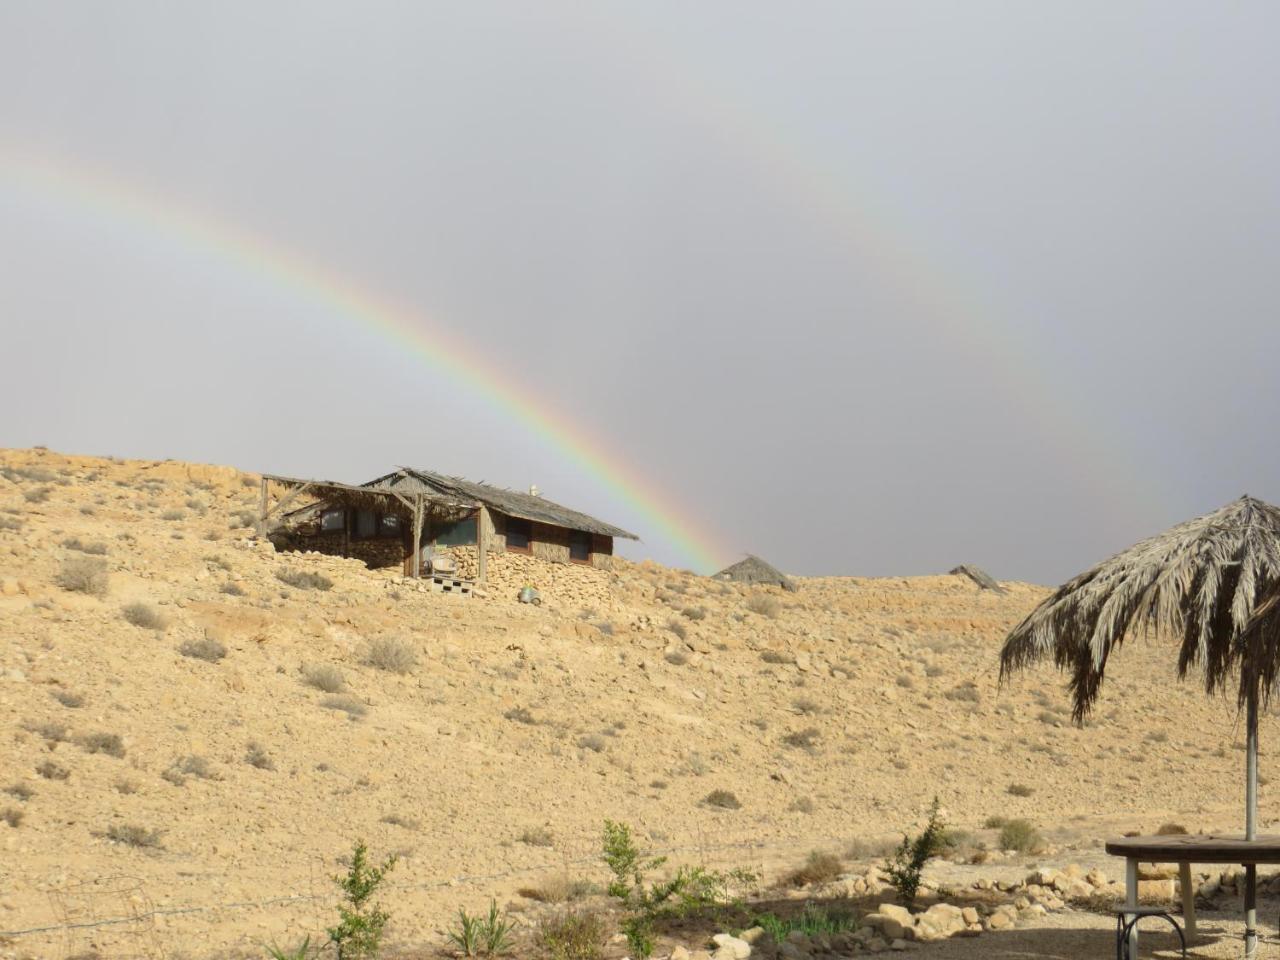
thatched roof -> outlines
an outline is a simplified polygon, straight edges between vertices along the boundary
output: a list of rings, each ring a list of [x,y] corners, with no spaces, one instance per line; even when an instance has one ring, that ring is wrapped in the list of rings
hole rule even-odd
[[[714,575],[714,579],[728,580],[742,583],[775,585],[794,592],[797,588],[786,576],[769,564],[756,556],[748,554],[746,558],[728,567]]]
[[[1069,671],[1076,718],[1083,718],[1097,698],[1109,656],[1126,638],[1142,632],[1179,638],[1177,664],[1180,678],[1196,667],[1203,670],[1206,689],[1211,693],[1225,689],[1235,677],[1239,680],[1238,697],[1243,706],[1251,689],[1267,699],[1275,684],[1280,648],[1280,602],[1264,610],[1265,603],[1280,595],[1280,509],[1246,495],[1216,511],[1141,542],[1062,585],[1010,633],[1001,652],[1001,677],[1050,656],[1059,668]]]
[[[640,540],[637,535],[539,496],[419,469],[402,468],[364,484],[367,488],[393,490],[409,497],[416,494],[476,502],[506,515],[579,531],[625,539]]]

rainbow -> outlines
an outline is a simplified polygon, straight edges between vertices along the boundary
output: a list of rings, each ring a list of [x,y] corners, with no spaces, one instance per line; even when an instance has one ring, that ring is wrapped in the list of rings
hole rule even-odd
[[[452,326],[393,303],[303,259],[266,238],[103,173],[71,165],[64,158],[0,148],[0,183],[24,189],[41,201],[69,206],[78,216],[90,211],[114,225],[174,239],[192,250],[263,279],[326,312],[375,333],[424,361],[431,370],[455,383],[502,416],[519,423],[587,475],[643,521],[660,540],[672,548],[689,568],[705,573],[716,569],[734,554],[684,506],[617,454],[523,384],[488,363]]]

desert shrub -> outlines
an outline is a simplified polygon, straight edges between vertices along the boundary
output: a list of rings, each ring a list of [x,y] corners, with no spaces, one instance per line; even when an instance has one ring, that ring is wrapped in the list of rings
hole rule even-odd
[[[52,492],[51,488],[46,486],[34,488],[24,491],[23,496],[26,501],[32,503],[42,503],[48,500]]]
[[[784,744],[790,747],[808,750],[813,750],[820,738],[820,731],[814,727],[810,727],[786,734],[782,739]]]
[[[761,658],[764,662],[772,664],[789,664],[794,663],[794,657],[787,653],[770,649],[762,651]]]
[[[104,834],[111,841],[139,848],[159,848],[164,831],[157,829],[150,829],[144,826],[135,824],[111,824]]]
[[[83,593],[90,596],[103,597],[109,592],[109,575],[106,561],[100,558],[84,556],[71,558],[64,561],[56,580],[57,584],[67,591]]]
[[[980,692],[975,684],[971,682],[966,682],[947,691],[944,695],[949,699],[961,702],[979,702],[981,698]]]
[[[665,661],[673,665],[680,666],[686,665],[689,661],[689,655],[681,650],[671,650],[664,654]]]
[[[741,808],[741,803],[733,792],[722,789],[717,789],[712,791],[704,798],[703,803],[708,806],[724,809],[736,810]]]
[[[1007,788],[1007,793],[1016,797],[1029,797],[1035,792],[1033,788],[1027,785],[1019,783],[1011,783]]]
[[[237,529],[257,526],[258,516],[254,511],[247,510],[243,510],[231,514],[229,522],[229,529]]]
[[[482,955],[492,957],[507,952],[511,946],[513,925],[497,907],[496,900],[492,900],[487,915],[470,916],[463,908],[459,910],[459,926],[448,933],[448,939],[467,957]]]
[[[1004,823],[1000,829],[999,842],[1000,848],[1004,850],[1012,850],[1022,853],[1033,852],[1043,845],[1043,840],[1035,826],[1025,819],[1010,819]]]
[[[303,682],[307,685],[326,693],[339,693],[346,689],[346,681],[341,671],[336,667],[325,665],[303,665],[302,670]]]
[[[186,515],[183,510],[174,508],[164,511],[161,515],[162,520],[171,522],[183,520]]]
[[[1164,823],[1156,830],[1156,835],[1187,835],[1189,832],[1185,826],[1175,823]]]
[[[526,707],[516,707],[507,710],[503,715],[505,719],[531,726],[538,723],[536,717]]]
[[[14,783],[4,789],[5,792],[22,802],[28,801],[35,794],[34,790],[25,784],[21,783]]]
[[[576,901],[601,892],[598,886],[586,880],[574,880],[562,874],[536,887],[520,888],[517,892],[521,897],[544,903],[560,903]]]
[[[944,828],[941,818],[939,800],[935,797],[930,808],[928,820],[924,831],[914,839],[904,833],[902,841],[892,857],[885,862],[884,869],[890,882],[897,891],[905,906],[911,907],[918,891],[924,866],[929,859],[939,854],[943,849],[942,839]]]
[[[799,713],[803,715],[814,715],[822,712],[821,705],[814,699],[807,697],[800,697],[793,700],[792,706]]]
[[[327,591],[332,588],[334,582],[319,572],[301,570],[285,567],[281,567],[275,571],[276,578],[282,582],[297,589]]]
[[[801,887],[813,884],[828,883],[838,879],[844,871],[843,861],[837,856],[829,852],[815,850],[810,852],[804,863],[798,868],[787,875],[786,881],[790,886]]]
[[[706,618],[706,609],[700,606],[686,606],[681,612],[683,616],[690,620],[700,621]]]
[[[602,857],[613,877],[608,887],[608,894],[619,901],[624,912],[621,928],[633,956],[646,959],[653,954],[655,926],[665,918],[686,915],[727,903],[729,883],[754,883],[756,877],[741,870],[726,874],[699,867],[680,866],[674,874],[662,881],[651,882],[647,876],[666,862],[666,857],[652,857],[642,852],[635,843],[628,824],[606,820],[604,824]]]
[[[234,581],[227,581],[221,585],[219,589],[222,594],[239,597],[245,596],[245,590]]]
[[[896,679],[896,685],[904,689],[913,689],[915,685],[914,678],[908,674],[901,674]]]
[[[926,676],[930,678],[936,678],[944,675],[946,671],[941,665],[931,664],[925,667]]]
[[[608,928],[603,918],[597,911],[568,911],[545,917],[539,923],[536,935],[537,943],[550,960],[601,960],[608,935]]]
[[[687,639],[687,628],[681,621],[673,617],[667,620],[666,628],[682,640]]]
[[[176,786],[185,785],[186,777],[190,776],[205,780],[216,780],[221,779],[207,759],[197,755],[187,755],[189,756],[176,758],[166,770],[161,774],[162,778]]]
[[[137,782],[123,778],[116,781],[113,785],[117,792],[123,795],[131,795],[136,793],[138,789]]]
[[[415,819],[394,812],[380,817],[380,822],[414,831],[421,829],[421,822]]]
[[[164,631],[166,624],[166,619],[144,603],[133,603],[122,608],[121,615],[129,623],[140,628],[158,631]]]
[[[398,674],[408,674],[417,664],[417,655],[411,646],[395,638],[383,637],[371,642],[365,658],[365,663],[377,669]]]
[[[526,829],[518,838],[520,842],[531,846],[546,847],[551,847],[554,843],[554,839],[550,830],[543,826],[537,826]]]
[[[792,932],[798,931],[808,937],[829,936],[834,934],[857,929],[859,924],[855,914],[835,908],[807,902],[799,914],[784,919],[771,912],[754,917],[753,925],[761,927],[777,945],[784,943]]]
[[[93,754],[101,753],[117,758],[124,758],[126,751],[122,738],[118,734],[102,732],[95,732],[79,737],[77,743],[87,752]]]
[[[51,692],[51,696],[66,708],[77,709],[83,706],[85,702],[84,697],[71,691],[56,689]]]
[[[0,531],[18,531],[22,529],[23,525],[23,521],[15,517],[0,515]]]
[[[0,810],[0,819],[7,823],[9,827],[16,828],[20,825],[25,815],[21,809],[14,807],[7,807]]]
[[[330,709],[344,712],[353,720],[367,715],[367,707],[361,702],[353,697],[344,695],[333,695],[324,698],[321,702],[321,706]]]
[[[1168,732],[1160,730],[1162,731],[1153,731],[1148,733],[1145,738],[1148,742],[1159,743],[1166,743],[1169,739]]]
[[[748,611],[772,619],[777,617],[781,611],[781,603],[775,598],[766,594],[755,593],[748,597],[746,604]]]
[[[53,780],[64,781],[69,779],[70,771],[64,767],[51,760],[47,760],[40,763],[36,768],[37,773],[42,777],[49,780]]]
[[[338,960],[374,960],[378,954],[383,933],[389,915],[374,898],[386,875],[395,865],[398,858],[394,855],[388,857],[379,868],[369,863],[367,847],[362,839],[355,843],[349,868],[345,875],[334,878],[342,892],[343,902],[339,907],[339,923],[326,931],[329,937],[329,943],[334,945]]]
[[[1002,815],[991,815],[984,822],[984,828],[1000,830],[1009,822],[1009,818]]]
[[[217,662],[227,656],[227,648],[215,638],[206,636],[202,638],[184,641],[178,649],[181,655],[209,662]]]
[[[579,738],[577,744],[580,748],[590,750],[594,752],[603,752],[607,747],[607,741],[601,734],[588,734]]]
[[[93,555],[105,555],[108,551],[106,544],[99,542],[92,542],[88,544],[83,543],[78,537],[70,537],[64,539],[60,544],[65,548]]]
[[[272,771],[276,769],[275,763],[266,749],[256,741],[249,741],[246,748],[245,762],[258,769]]]
[[[27,730],[52,743],[66,742],[68,738],[68,729],[64,724],[53,722],[42,722],[38,723],[29,723],[24,725]]]
[[[788,809],[793,812],[797,812],[806,814],[810,814],[814,812],[816,808],[814,801],[809,796],[804,796],[798,798],[792,802]]]

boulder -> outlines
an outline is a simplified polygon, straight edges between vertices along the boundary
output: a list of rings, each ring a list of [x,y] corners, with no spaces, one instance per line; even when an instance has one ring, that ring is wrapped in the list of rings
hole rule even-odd
[[[747,960],[752,951],[752,946],[749,942],[726,933],[713,935],[712,940],[718,948],[713,955],[714,960]]]

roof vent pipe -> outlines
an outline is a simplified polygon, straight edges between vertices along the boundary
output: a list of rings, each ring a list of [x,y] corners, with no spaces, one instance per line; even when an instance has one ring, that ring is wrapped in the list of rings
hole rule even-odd
[[[535,483],[529,486],[529,495],[535,497],[540,496],[540,492],[538,487]]]

